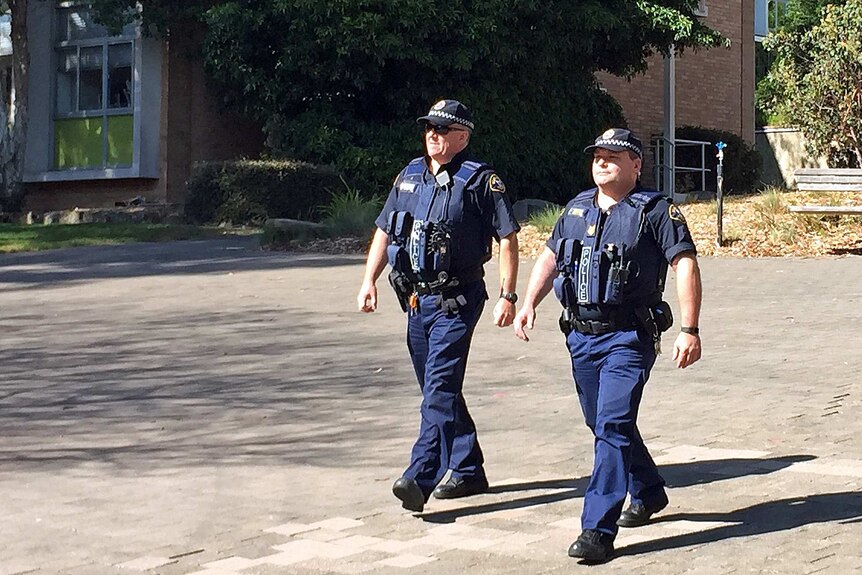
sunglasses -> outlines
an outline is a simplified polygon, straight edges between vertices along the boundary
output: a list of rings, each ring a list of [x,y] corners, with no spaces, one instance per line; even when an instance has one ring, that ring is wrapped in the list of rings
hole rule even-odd
[[[426,133],[433,130],[436,134],[441,135],[445,135],[453,131],[467,131],[459,128],[453,128],[450,126],[444,126],[438,125],[431,123],[426,123],[424,128]]]

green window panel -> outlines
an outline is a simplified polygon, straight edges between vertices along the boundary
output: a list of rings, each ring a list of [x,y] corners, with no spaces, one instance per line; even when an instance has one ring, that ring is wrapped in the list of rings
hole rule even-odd
[[[87,118],[59,119],[54,121],[55,151],[55,165],[57,169],[80,168],[101,168],[103,164],[103,118]]]
[[[120,116],[108,116],[108,128],[107,165],[111,167],[126,166],[131,166],[133,162],[133,144],[134,128],[133,115],[124,115]]]

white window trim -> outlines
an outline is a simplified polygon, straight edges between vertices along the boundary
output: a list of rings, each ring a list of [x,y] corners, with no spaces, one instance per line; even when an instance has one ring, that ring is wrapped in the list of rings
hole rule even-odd
[[[48,171],[33,175],[25,180],[31,182],[53,182],[83,180],[102,180],[132,178],[157,178],[157,175],[144,175],[141,171],[141,157],[142,149],[141,126],[142,116],[140,76],[143,64],[142,59],[142,33],[138,26],[134,36],[128,35],[116,37],[118,42],[132,42],[133,56],[133,104],[131,110],[133,117],[133,149],[131,166],[96,168],[50,168]],[[86,117],[86,113],[79,112],[68,115],[58,115],[56,111],[56,73],[51,73],[51,99],[52,103],[49,140],[50,144],[51,164],[53,165],[55,140],[54,127],[56,119],[64,117]],[[52,18],[51,26],[52,42],[52,69],[56,70],[57,49],[70,44],[66,42],[58,42],[55,35],[59,8],[67,8],[87,3],[85,2],[60,2],[51,10]],[[107,39],[102,38],[92,41],[93,45],[103,45]],[[85,40],[72,45],[86,45],[89,41]],[[129,108],[115,113],[128,114]],[[100,113],[95,116],[103,116],[106,114]],[[112,115],[109,108],[107,115]]]

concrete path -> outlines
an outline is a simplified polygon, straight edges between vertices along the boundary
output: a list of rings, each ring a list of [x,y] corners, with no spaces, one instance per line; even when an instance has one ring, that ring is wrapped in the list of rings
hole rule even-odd
[[[406,464],[418,423],[419,394],[404,346],[404,321],[384,279],[379,313],[366,316],[354,311],[363,258],[259,252],[245,239],[66,250],[0,257],[0,574],[314,575],[335,573],[434,574],[637,573],[854,573],[862,571],[862,265],[860,257],[805,260],[702,259],[705,289],[703,321],[704,360],[688,370],[675,371],[667,354],[659,359],[642,405],[641,428],[670,486],[671,505],[650,526],[620,531],[618,556],[606,566],[583,567],[565,555],[578,532],[583,490],[591,468],[592,440],[578,410],[554,300],[543,304],[532,342],[525,344],[492,325],[488,306],[471,355],[466,393],[486,456],[492,493],[464,500],[430,503],[418,517],[402,510],[389,489]],[[519,291],[524,291],[531,263],[524,262]]]

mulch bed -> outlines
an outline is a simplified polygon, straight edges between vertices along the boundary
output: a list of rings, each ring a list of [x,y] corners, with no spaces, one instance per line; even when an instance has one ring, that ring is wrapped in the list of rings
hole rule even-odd
[[[862,216],[792,214],[787,209],[787,205],[862,205],[862,193],[818,193],[786,192],[771,197],[766,195],[730,196],[724,201],[723,234],[725,240],[721,248],[716,245],[716,201],[690,203],[681,205],[700,255],[738,257],[815,257],[849,255],[862,255]],[[337,238],[294,242],[271,249],[332,254],[366,254],[371,238]],[[524,225],[518,235],[521,257],[535,258],[543,251],[549,232],[539,230],[533,226]]]

